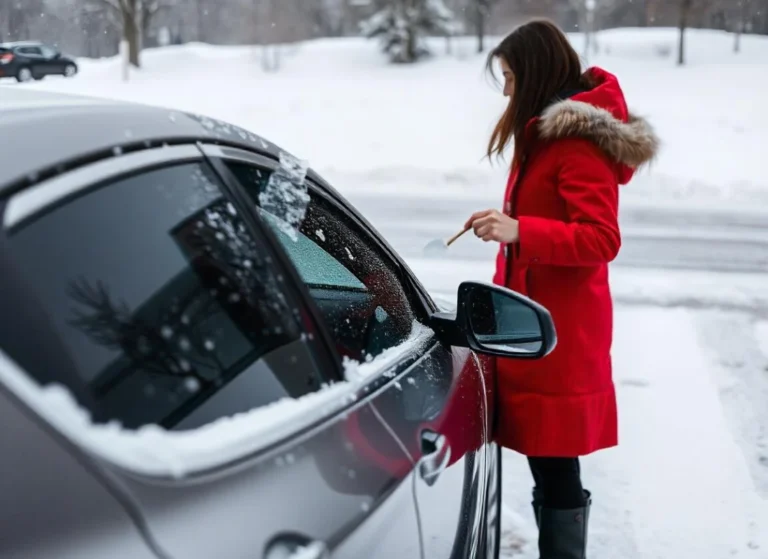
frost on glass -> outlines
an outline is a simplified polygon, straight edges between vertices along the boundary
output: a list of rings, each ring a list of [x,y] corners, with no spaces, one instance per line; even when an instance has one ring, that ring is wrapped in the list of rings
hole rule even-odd
[[[310,200],[308,189],[305,182],[308,166],[307,162],[296,158],[285,153],[280,153],[280,166],[271,174],[265,187],[259,194],[259,205],[262,210],[277,218],[275,225],[294,241],[298,241],[298,233],[305,216]]]

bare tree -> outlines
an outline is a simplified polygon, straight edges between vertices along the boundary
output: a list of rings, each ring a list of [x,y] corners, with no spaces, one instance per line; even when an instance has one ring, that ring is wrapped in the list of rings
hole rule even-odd
[[[314,34],[326,37],[334,37],[341,36],[344,30],[345,16],[345,12],[348,8],[347,3],[343,0],[316,0],[312,1],[307,1],[303,7],[312,23]]]
[[[487,32],[487,26],[493,7],[499,0],[473,0],[475,28],[477,39],[477,52],[482,54],[485,50],[485,39]]]
[[[166,9],[176,4],[176,0],[85,0],[89,3],[105,7],[108,18],[122,29],[122,35],[128,46],[129,63],[138,69],[141,65],[140,56],[143,45],[143,39],[148,30],[153,18],[162,10]]]
[[[750,15],[750,10],[751,4],[750,0],[739,0],[739,11],[736,24],[734,46],[734,52],[738,54],[741,50],[741,41],[742,35],[746,30],[747,22]]]
[[[685,63],[685,35],[688,24],[689,17],[693,2],[693,0],[680,0],[679,38],[678,59],[678,65],[683,66]]]
[[[34,20],[40,17],[41,13],[45,13],[44,0],[0,0],[0,40],[24,40],[30,38],[30,27]]]

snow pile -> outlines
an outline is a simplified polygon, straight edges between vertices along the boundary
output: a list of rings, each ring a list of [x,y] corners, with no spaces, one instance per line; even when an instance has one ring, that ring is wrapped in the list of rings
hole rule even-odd
[[[428,328],[416,323],[413,332],[402,345],[389,349],[366,364],[345,363],[348,381],[334,384],[298,399],[287,398],[248,412],[220,419],[195,430],[175,432],[166,430],[156,425],[148,425],[136,430],[123,429],[118,423],[96,424],[91,422],[88,412],[79,406],[67,389],[59,385],[40,386],[0,349],[0,380],[34,411],[65,436],[85,450],[123,468],[145,475],[183,477],[244,457],[280,440],[303,427],[307,427],[354,403],[361,383],[377,374],[386,374],[403,353],[415,350],[423,344],[432,333]]]
[[[416,65],[390,65],[373,42],[358,38],[310,41],[299,46],[295,53],[285,57],[279,73],[263,73],[254,47],[214,47],[199,44],[146,50],[143,69],[126,84],[121,82],[119,60],[83,61],[81,73],[74,80],[53,79],[21,86],[137,101],[205,114],[243,126],[312,161],[344,194],[367,190],[417,192],[427,195],[502,197],[504,187],[505,164],[491,168],[482,155],[492,127],[506,101],[483,72],[484,55],[474,55],[472,38],[453,39],[454,56],[444,55],[444,38],[428,42],[435,56]],[[768,141],[768,108],[763,99],[768,88],[768,37],[743,36],[742,53],[733,54],[733,36],[717,31],[690,30],[687,35],[688,66],[679,69],[674,61],[675,29],[619,29],[598,33],[600,52],[588,61],[618,74],[632,109],[651,120],[664,143],[657,162],[622,190],[624,204],[733,205],[752,207],[768,200],[768,182],[762,167],[764,147]],[[218,80],[200,80],[200,61],[216,59]],[[574,33],[572,39],[581,50],[582,36]],[[673,44],[672,57],[659,54]],[[238,87],[221,87],[228,79]]]

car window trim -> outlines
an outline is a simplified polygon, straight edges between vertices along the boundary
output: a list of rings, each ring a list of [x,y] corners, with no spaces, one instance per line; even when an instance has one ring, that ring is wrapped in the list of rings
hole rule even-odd
[[[201,161],[205,158],[194,144],[153,148],[107,158],[51,178],[16,193],[8,199],[3,217],[3,226],[6,231],[13,230],[28,221],[103,183],[123,176],[147,171],[154,168],[193,161]]]
[[[341,198],[331,190],[323,185],[323,181],[307,175],[307,184],[311,192],[317,195],[348,219],[363,233],[374,242],[380,253],[392,263],[400,279],[406,283],[418,300],[408,300],[413,305],[419,305],[414,310],[417,315],[424,318],[437,311],[437,307],[427,291],[415,278],[411,270],[393,249],[381,240],[370,224],[360,218],[347,201]],[[275,159],[240,148],[210,144],[200,144],[201,150],[209,157],[261,166],[273,170],[279,167],[279,162]]]
[[[198,142],[197,147],[218,177],[224,188],[235,204],[244,222],[270,245],[271,252],[281,270],[286,276],[285,287],[292,291],[297,301],[309,315],[321,342],[323,350],[322,355],[316,355],[321,360],[317,364],[320,369],[321,376],[338,381],[345,381],[343,365],[340,357],[335,350],[334,343],[326,327],[319,310],[300,274],[271,228],[264,223],[253,206],[250,196],[232,171],[224,164],[227,159],[223,154],[235,149],[221,146],[207,146]],[[278,165],[276,161],[254,153],[252,159],[243,162],[254,164],[253,160],[259,161],[256,165],[273,170]]]
[[[426,320],[428,316],[437,310],[428,293],[416,279],[412,272],[396,251],[382,240],[371,224],[358,214],[348,202],[332,191],[322,186],[322,183],[309,177],[310,190],[316,193],[336,211],[352,222],[355,228],[372,240],[382,257],[389,261],[398,277],[403,283],[405,287],[409,288],[413,296],[408,297],[409,302],[414,308],[415,314]]]
[[[243,196],[248,196],[240,182],[224,164],[227,161],[233,161],[273,170],[279,167],[279,163],[276,159],[235,147],[201,143],[199,146],[219,175],[222,181],[228,184],[229,180],[235,182],[229,190],[239,190]],[[257,221],[265,236],[273,240],[276,252],[281,255],[283,267],[291,270],[291,280],[300,292],[303,301],[325,339],[327,351],[333,356],[339,367],[339,380],[344,380],[344,371],[332,339],[324,326],[324,321],[320,312],[305,283],[273,232],[267,226],[262,226],[255,210],[251,215]],[[395,267],[398,277],[407,281],[414,288],[409,272],[401,267],[400,259],[392,258],[390,249],[381,246],[376,235],[347,208],[340,204],[338,199],[311,178],[307,178],[308,187],[312,193],[316,194],[338,211],[353,222],[355,227],[372,239],[383,253]],[[413,301],[408,297],[409,305],[419,305],[413,312],[417,316],[430,313],[419,292],[419,301]],[[370,387],[385,377],[385,372],[398,368],[397,364],[374,375],[364,383]],[[406,363],[415,356],[413,351],[407,351],[402,357],[400,364]],[[392,379],[386,378],[387,382]]]

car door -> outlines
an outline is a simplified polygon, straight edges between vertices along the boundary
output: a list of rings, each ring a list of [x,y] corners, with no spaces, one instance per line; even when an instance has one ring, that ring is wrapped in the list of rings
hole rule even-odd
[[[61,58],[59,52],[55,49],[46,45],[41,45],[40,50],[42,58],[42,67],[47,75],[54,74],[64,74],[64,68],[66,64]]]
[[[179,146],[140,151],[80,168],[11,197],[4,219],[11,259],[50,318],[50,330],[71,354],[73,365],[60,371],[28,371],[41,383],[63,383],[98,424],[84,426],[85,454],[129,500],[163,558],[287,558],[300,551],[305,559],[422,558],[413,488],[413,463],[376,408],[391,379],[373,370],[365,383],[344,382],[340,360],[306,299],[295,271],[243,199],[222,184],[195,146]],[[108,439],[87,434],[108,430]]]
[[[374,412],[386,423],[415,467],[414,493],[419,503],[424,556],[428,558],[471,557],[483,543],[486,490],[488,478],[488,414],[487,401],[490,384],[474,355],[466,349],[446,347],[423,324],[431,310],[420,299],[415,285],[404,268],[378,239],[376,234],[342,199],[310,180],[295,240],[281,230],[281,220],[266,210],[276,184],[270,178],[284,170],[275,161],[240,150],[206,146],[206,151],[211,157],[222,159],[275,230],[306,284],[337,344],[337,350],[352,362],[375,360],[400,340],[387,341],[387,321],[399,314],[398,308],[409,306],[415,330],[423,333],[417,343],[406,343],[391,361],[388,374],[393,381],[372,405]],[[371,277],[368,283],[378,287],[380,304],[359,302],[358,323],[338,315],[338,298],[353,301],[353,286],[337,280],[330,292],[320,278],[340,275],[328,271],[330,261],[342,264],[358,277]],[[305,245],[322,246],[327,258],[311,257]]]
[[[35,77],[39,77],[51,73],[52,69],[51,63],[44,56],[40,47],[36,46],[23,46],[17,48],[17,53],[21,54],[26,60],[26,65],[30,67]]]

